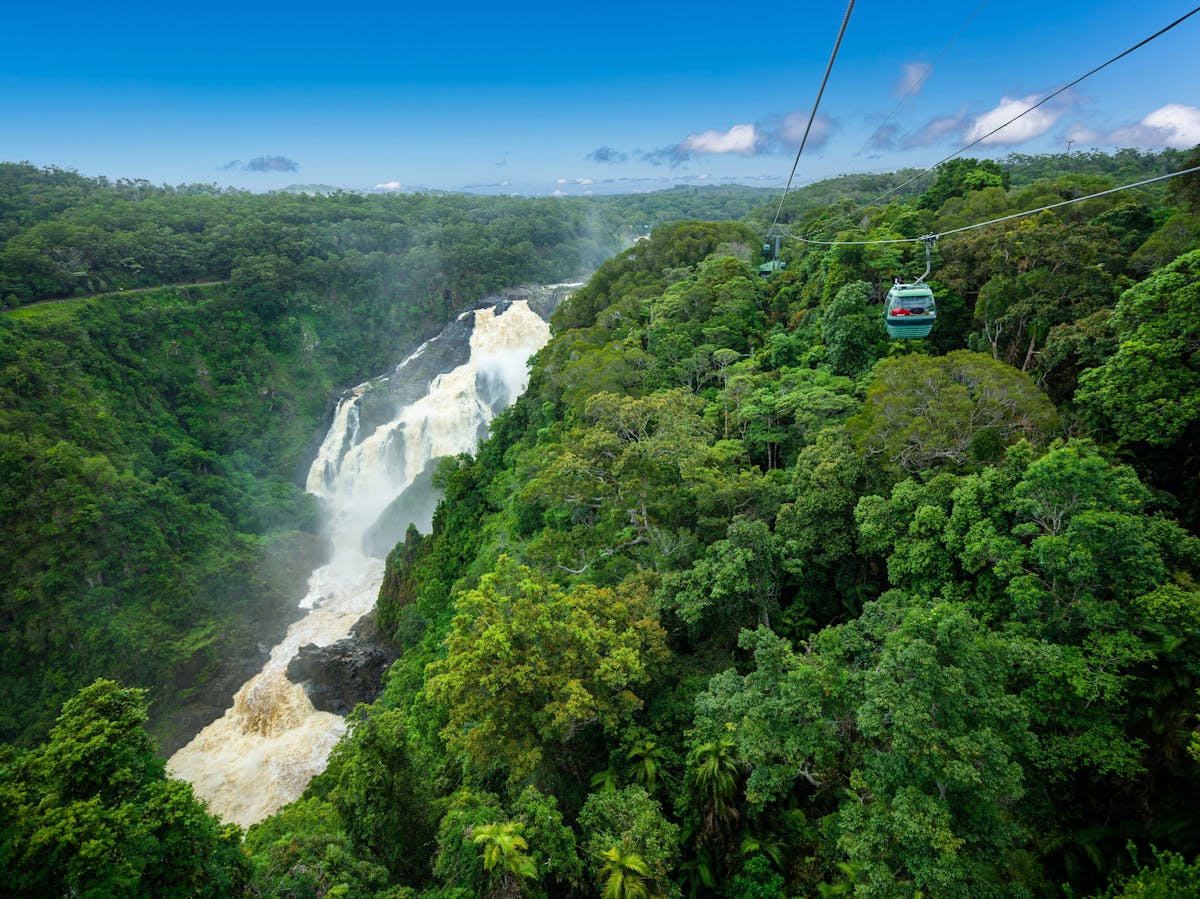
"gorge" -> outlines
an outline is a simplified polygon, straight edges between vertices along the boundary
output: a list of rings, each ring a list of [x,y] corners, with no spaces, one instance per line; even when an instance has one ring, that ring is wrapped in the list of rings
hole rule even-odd
[[[301,607],[311,611],[292,625],[261,671],[238,691],[231,708],[170,758],[169,769],[190,782],[221,819],[246,826],[264,818],[302,793],[346,728],[341,716],[315,709],[302,686],[287,679],[287,667],[303,646],[326,646],[346,638],[354,624],[372,608],[383,576],[383,557],[410,523],[427,532],[436,500],[431,475],[437,459],[474,450],[494,416],[519,396],[527,380],[527,361],[550,337],[545,317],[574,284],[509,292],[492,305],[467,311],[400,363],[391,374],[359,385],[343,396],[308,476],[307,489],[322,499],[328,516],[325,529],[331,545],[330,560],[312,574]]]
[[[0,583],[0,883],[6,896],[342,896],[352,899],[461,899],[472,896],[932,896],[1190,896],[1200,881],[1200,505],[1194,461],[1200,457],[1200,319],[1200,155],[1119,153],[966,161],[846,226],[844,213],[908,174],[852,176],[795,190],[782,214],[790,228],[829,230],[851,246],[783,243],[784,268],[762,277],[761,237],[778,204],[736,221],[674,220],[607,260],[549,316],[553,335],[523,370],[561,290],[496,291],[572,279],[598,251],[582,226],[636,206],[471,198],[170,194],[140,207],[150,219],[195,223],[207,204],[239,228],[197,230],[193,256],[226,282],[111,294],[40,303],[86,276],[66,250],[98,247],[120,228],[85,232],[91,221],[127,223],[115,200],[55,218],[42,197],[34,245],[73,264],[56,280],[28,262],[0,324]],[[888,283],[928,267],[916,234],[949,234],[931,251],[939,320],[926,339],[890,340],[881,312]],[[1055,198],[1085,201],[1020,215]]]

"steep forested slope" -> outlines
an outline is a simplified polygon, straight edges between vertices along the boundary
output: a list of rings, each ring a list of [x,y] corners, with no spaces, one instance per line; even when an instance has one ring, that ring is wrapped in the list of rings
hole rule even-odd
[[[587,272],[655,224],[679,218],[741,218],[767,198],[764,190],[732,186],[677,189],[633,196],[531,200],[436,193],[389,195],[340,192],[318,196],[296,193],[255,194],[207,185],[155,186],[143,181],[91,179],[58,169],[39,169],[27,164],[0,163],[0,302],[10,307],[42,299],[191,281],[229,279],[278,295],[322,275],[326,267],[343,265],[363,277],[388,279],[402,296],[410,289],[445,292],[459,302],[484,288]]]
[[[789,270],[767,281],[754,276],[751,231],[692,222],[667,228],[606,264],[557,316],[555,337],[537,358],[529,393],[501,419],[478,457],[442,467],[447,493],[430,537],[414,534],[391,555],[379,616],[407,647],[382,700],[358,713],[356,728],[304,801],[248,835],[262,886],[277,882],[287,837],[335,822],[357,858],[384,866],[390,880],[439,896],[520,893],[539,895],[1021,895],[1093,891],[1150,863],[1128,889],[1187,878],[1183,860],[1167,854],[1157,870],[1149,846],[1194,857],[1200,846],[1200,774],[1195,743],[1200,638],[1191,380],[1196,370],[1183,312],[1196,302],[1197,221],[1185,191],[1120,194],[940,243],[932,281],[944,310],[929,341],[887,341],[878,304],[892,276],[923,270],[920,246],[788,247]],[[911,237],[1113,186],[1072,176],[1008,189],[986,163],[952,169],[920,199],[868,209],[842,238]],[[371,891],[347,865],[302,852],[309,882]],[[417,832],[397,864],[380,849],[409,827],[416,806],[432,839]],[[406,805],[373,804],[368,779]],[[437,773],[428,783],[402,775],[409,768]]]
[[[171,189],[5,163],[0,168],[0,296],[8,306],[0,326],[0,739],[42,737],[70,693],[100,675],[155,689],[152,722],[170,746],[223,707],[290,614],[305,571],[320,557],[317,508],[300,487],[324,418],[336,393],[392,365],[461,309],[502,287],[575,278],[619,247],[628,233],[684,208],[746,212],[759,195],[751,191],[683,191],[602,204],[459,196],[255,195],[200,186]],[[146,291],[136,287],[198,280],[219,283]],[[110,290],[94,299],[43,303],[39,300]]]
[[[446,493],[429,536],[413,533],[390,554],[378,619],[405,648],[380,700],[355,712],[351,730],[304,798],[246,834],[247,867],[229,866],[253,895],[518,896],[1017,896],[1067,894],[1188,895],[1200,869],[1200,616],[1194,317],[1200,261],[1195,183],[1117,194],[942,240],[933,253],[939,321],[928,341],[888,341],[879,304],[893,276],[917,276],[926,263],[919,244],[786,245],[787,271],[765,280],[756,274],[761,233],[737,223],[678,222],[609,260],[556,316],[554,339],[536,358],[528,393],[499,419],[477,457],[448,460],[437,473]],[[792,232],[847,240],[911,238],[1103,190],[1116,183],[1096,170],[1026,178],[1019,159],[1006,166],[968,161],[946,168],[921,196],[876,206],[788,204]],[[22,809],[53,807],[37,779],[37,761],[55,742],[8,765],[3,845],[11,858],[50,839]],[[1140,156],[1111,170],[1161,164]]]

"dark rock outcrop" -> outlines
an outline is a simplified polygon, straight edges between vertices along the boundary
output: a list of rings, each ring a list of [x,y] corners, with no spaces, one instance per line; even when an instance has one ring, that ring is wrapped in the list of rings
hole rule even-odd
[[[373,611],[359,621],[353,628],[349,637],[325,647],[308,644],[302,647],[287,667],[287,679],[302,686],[314,706],[319,710],[342,715],[348,714],[357,703],[374,701],[382,691],[384,674],[399,655],[399,648],[378,629]]]

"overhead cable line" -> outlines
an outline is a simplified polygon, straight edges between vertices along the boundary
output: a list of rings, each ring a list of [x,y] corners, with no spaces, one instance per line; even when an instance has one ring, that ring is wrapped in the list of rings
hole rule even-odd
[[[1200,166],[1193,167],[1080,197],[1059,202],[989,220],[918,237],[871,240],[845,241],[833,241],[817,240],[801,237],[791,238],[804,243],[825,246],[839,246],[914,243],[939,239],[946,236],[959,233],[1089,200],[1192,173],[1200,172]]]
[[[876,128],[876,134],[888,124],[908,99],[921,88],[936,66],[970,25],[987,4],[989,0],[981,0],[958,30],[937,53],[933,60],[919,78],[914,81],[892,109]],[[871,137],[852,155],[859,156],[869,145]],[[849,218],[857,211],[857,209],[832,223],[835,225]],[[887,192],[881,196],[887,196]]]
[[[799,146],[794,163],[774,218],[771,228],[776,227],[782,207],[795,175],[802,153],[815,119],[823,93],[827,84],[856,0],[849,0],[841,25],[806,127]]]
[[[857,207],[849,213],[830,224],[835,225],[853,216],[858,212],[901,190],[950,160],[969,150],[1054,98],[1171,30],[1200,11],[1199,5],[1161,29],[1056,90],[1007,121],[935,163],[901,184],[891,188],[870,201]]]

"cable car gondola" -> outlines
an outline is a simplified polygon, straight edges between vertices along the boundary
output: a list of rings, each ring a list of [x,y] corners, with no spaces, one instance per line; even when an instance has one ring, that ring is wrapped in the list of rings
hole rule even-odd
[[[936,319],[936,302],[932,291],[924,282],[931,269],[931,245],[937,238],[933,235],[922,238],[926,248],[927,266],[925,273],[913,283],[896,282],[888,292],[884,308],[884,322],[890,336],[894,338],[921,338],[929,335]]]
[[[768,277],[786,268],[786,263],[779,259],[781,235],[776,231],[774,235],[775,241],[773,250],[769,241],[770,233],[768,236],[768,240],[764,242],[762,249],[762,256],[766,261],[758,267],[759,277]]]

